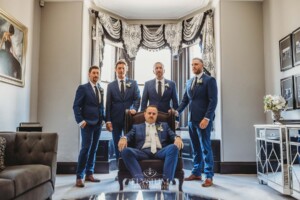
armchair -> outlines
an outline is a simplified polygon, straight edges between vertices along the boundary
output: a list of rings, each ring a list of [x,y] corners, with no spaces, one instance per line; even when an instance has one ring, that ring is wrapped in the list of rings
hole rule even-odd
[[[151,159],[147,160],[138,161],[143,171],[145,178],[149,179],[153,179],[162,178],[164,161],[157,159]],[[131,130],[133,124],[137,124],[145,122],[144,114],[143,112],[139,112],[132,116],[129,110],[125,110],[125,135]],[[118,167],[119,165],[118,178],[120,189],[123,190],[123,183],[124,179],[131,179],[132,177],[130,173],[127,169],[122,159],[123,158],[119,158]],[[157,121],[160,122],[167,122],[170,128],[175,132],[175,111],[169,112],[171,113],[158,112],[158,116]],[[182,186],[184,177],[183,164],[182,158],[180,152],[179,156],[175,174],[175,178],[179,179],[179,191],[182,191]],[[129,143],[128,146],[133,146],[134,144]]]

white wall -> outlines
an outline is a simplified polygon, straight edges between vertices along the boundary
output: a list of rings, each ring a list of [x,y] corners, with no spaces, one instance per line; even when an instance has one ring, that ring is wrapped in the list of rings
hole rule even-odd
[[[265,67],[266,75],[265,73],[266,94],[280,94],[280,79],[296,74],[300,74],[300,65],[293,68],[283,72],[280,71],[279,44],[279,40],[289,34],[297,28],[300,27],[300,14],[299,10],[300,6],[300,0],[288,0],[284,1],[280,0],[265,0],[263,4],[263,10],[264,38],[264,43]],[[300,119],[300,111],[298,110],[283,112],[283,117],[286,119]],[[271,123],[271,114],[267,113],[268,122]]]
[[[244,162],[255,161],[255,137],[253,125],[257,123],[265,123],[265,116],[263,110],[262,98],[265,92],[264,71],[263,37],[262,10],[262,2],[254,2],[248,1],[244,2],[236,1],[220,1],[220,33],[221,63],[220,68],[221,80],[220,87],[222,101],[220,102],[221,106],[222,130],[222,162]]]
[[[3,131],[15,131],[19,123],[20,122],[37,121],[37,86],[38,88],[37,82],[39,62],[39,41],[40,23],[39,23],[41,11],[37,0],[28,0],[24,1],[14,0],[0,0],[0,8],[20,22],[28,28],[28,33],[26,54],[25,63],[26,61],[25,74],[25,87],[19,87],[0,82],[0,130]]]
[[[59,136],[58,153],[58,162],[77,162],[77,158],[79,149],[79,129],[75,121],[72,107],[76,90],[81,81],[82,45],[82,30],[83,6],[83,2],[46,2],[42,9],[41,26],[41,40],[39,84],[39,94],[38,117],[39,121],[44,125],[44,131],[51,131],[58,132]]]

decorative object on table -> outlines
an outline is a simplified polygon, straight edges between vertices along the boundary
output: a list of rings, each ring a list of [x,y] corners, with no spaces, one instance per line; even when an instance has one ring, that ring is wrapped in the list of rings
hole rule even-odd
[[[293,76],[289,76],[289,77],[284,78],[280,80],[281,90],[281,96],[286,100],[287,104],[287,110],[291,110],[294,109],[295,100],[294,95],[294,87]]]
[[[24,86],[25,64],[26,52],[27,38],[27,34],[28,28],[4,11],[0,9],[0,52],[0,81],[15,85],[22,87]]]
[[[292,40],[293,56],[293,62],[294,66],[300,65],[300,27],[296,29],[296,30],[292,32]]]
[[[280,70],[283,71],[284,71],[293,67],[293,59],[292,52],[293,54],[292,47],[292,43],[291,34],[290,34],[286,36],[279,41],[279,45],[280,63]]]
[[[282,96],[278,95],[266,95],[264,98],[264,111],[266,112],[271,111],[272,113],[272,119],[276,122],[277,122],[281,119],[282,119],[281,115],[281,111],[282,111],[286,110],[287,106],[287,102],[286,101]]]
[[[300,74],[296,75],[294,77],[294,88],[295,104],[295,108],[298,109],[300,108]]]

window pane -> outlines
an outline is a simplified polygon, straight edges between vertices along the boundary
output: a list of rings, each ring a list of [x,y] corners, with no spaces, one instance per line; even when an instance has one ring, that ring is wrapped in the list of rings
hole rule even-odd
[[[115,47],[109,44],[105,44],[103,58],[103,62],[101,74],[101,81],[107,82],[111,82],[114,78],[114,55]]]
[[[167,80],[171,78],[171,51],[168,49],[164,49],[159,51],[151,52],[140,48],[137,54],[135,62],[135,79],[138,83],[139,84],[144,84],[144,82],[155,78],[155,76],[153,73],[153,66],[155,62],[161,62],[163,63],[165,68],[165,72],[164,76]]]

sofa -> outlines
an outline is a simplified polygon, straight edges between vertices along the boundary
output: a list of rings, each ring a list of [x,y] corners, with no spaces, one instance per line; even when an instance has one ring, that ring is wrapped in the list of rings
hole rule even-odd
[[[51,199],[53,193],[54,193],[57,162],[56,164],[57,157],[58,133],[28,132],[0,132],[0,137],[5,138],[4,162],[5,168],[1,171],[0,169],[0,200],[7,200],[13,199],[20,200],[40,200]]]

